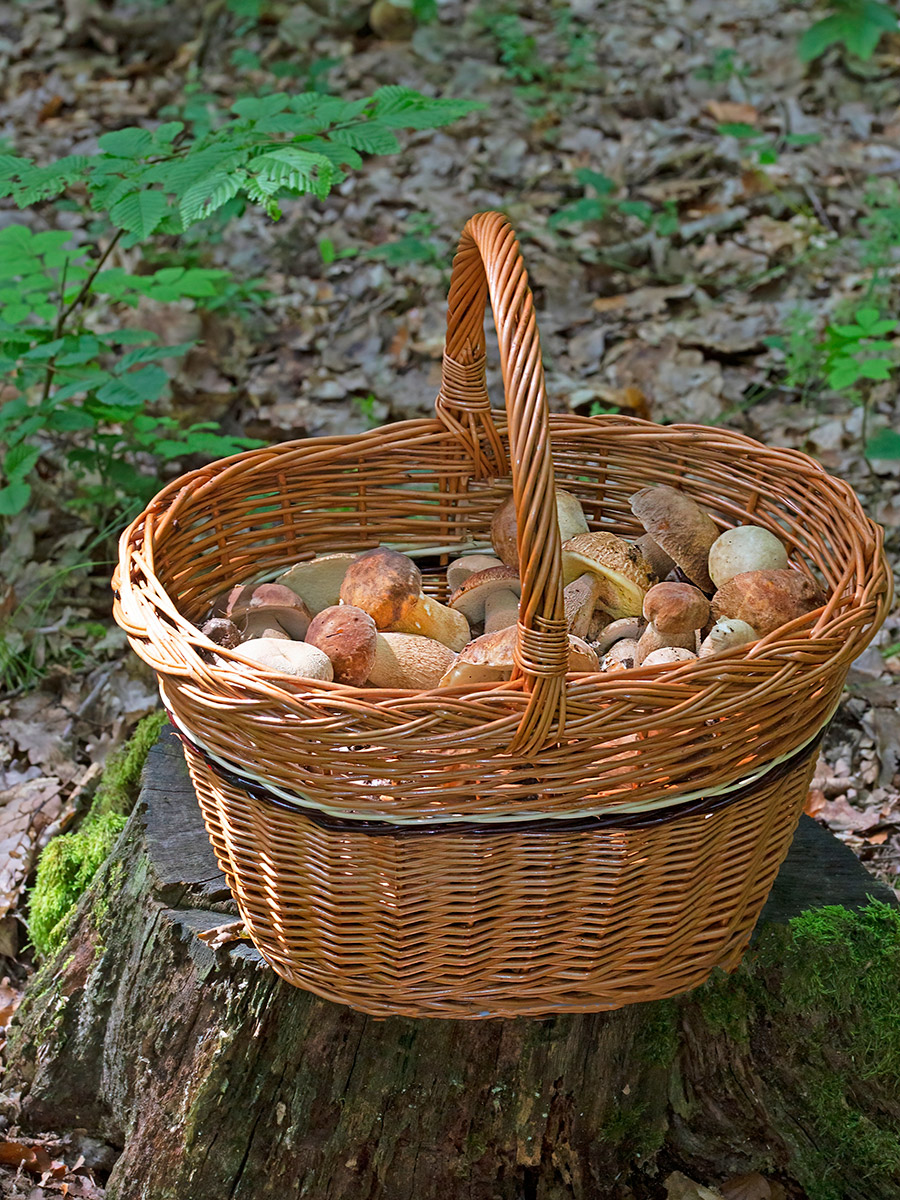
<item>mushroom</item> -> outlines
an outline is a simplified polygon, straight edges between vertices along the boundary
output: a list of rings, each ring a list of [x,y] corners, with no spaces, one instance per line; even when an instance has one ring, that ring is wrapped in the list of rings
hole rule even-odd
[[[634,544],[651,567],[653,575],[659,580],[665,580],[675,565],[674,561],[647,533],[633,540]]]
[[[638,643],[635,639],[624,638],[616,641],[601,660],[601,671],[629,669],[637,663]]]
[[[340,602],[358,607],[370,614],[379,630],[419,635],[437,640],[457,652],[471,639],[468,624],[463,615],[421,593],[421,573],[415,563],[406,556],[385,547],[377,547],[358,556],[348,568],[340,589]]]
[[[825,596],[817,584],[799,571],[787,569],[747,571],[736,575],[717,591],[712,601],[712,612],[716,620],[725,617],[746,621],[762,637],[783,625],[816,609],[825,603]]]
[[[564,610],[567,627],[569,634],[585,639],[589,634],[596,605],[602,589],[599,579],[594,573],[586,572],[567,585],[564,590]]]
[[[376,634],[375,655],[368,682],[377,687],[427,690],[436,687],[443,682],[442,677],[457,657],[454,652],[442,643],[422,636],[393,632]]]
[[[357,553],[342,553],[318,556],[313,559],[296,564],[278,578],[278,582],[288,587],[304,600],[311,614],[315,615],[327,608],[338,604],[340,587],[348,567],[357,557]]]
[[[318,648],[307,643],[273,638],[257,638],[243,643],[239,648],[239,653],[251,659],[266,670],[313,679],[331,681],[333,677],[332,665],[327,655]]]
[[[744,621],[733,618],[720,618],[711,628],[709,632],[699,646],[698,657],[703,658],[755,641],[759,636],[755,629]]]
[[[519,571],[517,536],[517,520],[514,497],[510,495],[494,513],[491,524],[491,541],[495,551],[504,564]],[[587,533],[589,528],[580,503],[572,494],[560,489],[555,490],[557,518],[561,541],[565,542],[580,533]]]
[[[641,665],[649,655],[662,648],[677,647],[695,652],[697,645],[697,632],[707,624],[710,614],[709,602],[700,590],[692,585],[673,582],[663,582],[650,589],[644,599],[643,614],[649,623],[639,640],[637,662]]]
[[[719,535],[719,530],[707,513],[687,495],[667,485],[659,485],[642,489],[630,497],[631,509],[653,541],[680,567],[687,577],[704,592],[713,592],[714,586],[707,568],[710,547]]]
[[[759,526],[746,525],[727,530],[718,537],[710,548],[708,560],[709,575],[716,587],[720,588],[737,574],[758,570],[787,569],[788,558],[786,549],[779,539],[769,531]]]
[[[360,686],[368,679],[375,661],[377,634],[375,623],[369,614],[358,608],[350,605],[337,605],[325,609],[313,618],[306,635],[306,642],[323,651],[331,660],[335,681],[353,686]]]
[[[241,638],[240,632],[237,626],[231,619],[224,617],[214,617],[209,619],[200,626],[200,632],[215,644],[227,648],[234,648],[240,644]]]
[[[514,665],[514,651],[517,638],[518,626],[514,625],[507,628],[484,634],[464,647],[441,680],[441,686],[501,681],[510,679]],[[580,639],[569,637],[569,671],[598,671],[598,663],[593,651]]]
[[[448,587],[451,593],[456,592],[472,574],[503,565],[500,559],[492,555],[484,554],[473,554],[454,559],[446,568],[446,578]]]
[[[275,583],[268,583],[255,586],[249,585],[240,589],[235,595],[235,588],[229,594],[227,602],[227,615],[240,629],[245,640],[267,637],[281,637],[301,640],[305,635],[312,616],[304,602],[291,588]]]
[[[501,565],[474,573],[454,592],[449,602],[449,607],[464,616],[470,625],[483,624],[484,632],[488,633],[516,624],[522,587],[517,573],[514,569]]]
[[[667,664],[673,664],[696,660],[698,656],[694,652],[683,647],[667,646],[651,652],[641,662],[640,666],[653,666]]]
[[[603,655],[618,641],[623,639],[637,641],[642,633],[644,626],[644,621],[639,617],[628,617],[612,621],[601,632],[598,638],[593,640],[592,647],[598,655]]]
[[[652,584],[650,567],[633,545],[609,532],[591,532],[580,534],[564,543],[562,557],[563,581],[566,586],[587,573],[597,577],[599,591],[595,603],[614,619],[641,615],[644,596]]]

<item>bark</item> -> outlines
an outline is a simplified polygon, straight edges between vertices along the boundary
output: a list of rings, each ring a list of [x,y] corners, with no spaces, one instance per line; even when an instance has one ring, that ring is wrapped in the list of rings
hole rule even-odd
[[[861,1074],[852,1060],[859,1049],[825,1004],[800,1005],[787,921],[804,909],[837,902],[852,909],[892,898],[835,839],[806,819],[777,881],[747,966],[680,999],[595,1015],[473,1022],[370,1018],[287,986],[244,941],[212,951],[195,935],[229,920],[236,912],[209,847],[176,739],[167,731],[150,755],[139,807],[73,921],[67,946],[36,976],[11,1037],[9,1077],[22,1088],[22,1124],[37,1129],[78,1127],[121,1150],[109,1181],[108,1200],[279,1200],[300,1195],[321,1200],[586,1200],[665,1196],[662,1175],[675,1166],[709,1182],[750,1169],[802,1184],[813,1200],[896,1200],[900,1183],[900,1142],[891,1133],[900,1130],[900,1043],[890,1071]],[[823,1105],[820,1092],[836,1078],[841,1093]]]

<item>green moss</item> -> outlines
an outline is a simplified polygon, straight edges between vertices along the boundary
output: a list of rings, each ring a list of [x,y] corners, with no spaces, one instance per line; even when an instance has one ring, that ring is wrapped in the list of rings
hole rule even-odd
[[[80,829],[54,838],[40,855],[34,887],[31,893],[28,926],[33,943],[42,957],[50,954],[62,944],[68,923],[76,905],[110,852],[125,824],[137,797],[142,769],[150,749],[157,739],[165,718],[165,713],[153,713],[143,719],[126,745],[109,758],[89,812]]]
[[[713,1034],[723,1034],[739,1045],[744,1046],[748,1045],[750,1024],[757,1010],[758,991],[751,976],[745,972],[729,974],[717,968],[707,981],[692,994],[692,999],[697,1003],[704,1020]]]
[[[677,1003],[673,1000],[660,1000],[646,1006],[644,1022],[636,1034],[634,1048],[637,1057],[648,1064],[668,1068],[674,1060],[679,1044],[679,1011]]]
[[[885,1101],[900,1094],[900,1024],[897,997],[900,986],[900,910],[874,900],[861,912],[833,906],[812,910],[793,920],[788,930],[771,929],[761,940],[749,971],[739,973],[750,980],[749,1001],[763,1005],[759,1016],[769,1022],[779,1055],[790,1055],[806,1088],[798,1118],[810,1135],[795,1144],[791,1171],[813,1200],[843,1200],[846,1180],[877,1183],[882,1196],[886,1182],[900,1182],[900,1133]],[[768,973],[774,988],[754,990],[752,975]]]
[[[134,805],[139,787],[142,770],[150,750],[155,743],[166,720],[165,711],[150,713],[140,721],[129,741],[109,758],[93,800],[89,814],[89,819],[113,813],[122,816],[129,815]]]

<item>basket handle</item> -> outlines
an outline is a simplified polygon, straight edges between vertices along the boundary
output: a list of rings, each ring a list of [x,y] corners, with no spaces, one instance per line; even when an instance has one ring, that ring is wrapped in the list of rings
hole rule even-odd
[[[498,212],[487,212],[475,215],[465,225],[453,263],[448,302],[448,321],[440,391],[435,405],[439,419],[463,442],[474,466],[476,477],[505,471],[505,452],[492,418],[485,380],[484,311],[489,298],[498,335],[508,426],[512,481],[518,525],[518,548],[522,586],[514,678],[522,678],[530,699],[508,749],[520,755],[536,751],[549,740],[562,739],[565,723],[565,675],[568,668],[568,644],[562,593],[561,548],[555,501],[555,480],[549,433],[549,414],[533,299],[516,236],[507,219]]]

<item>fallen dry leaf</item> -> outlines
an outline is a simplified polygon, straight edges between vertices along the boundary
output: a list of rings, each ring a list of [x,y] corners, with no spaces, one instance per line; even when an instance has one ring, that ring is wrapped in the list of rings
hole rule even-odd
[[[22,992],[11,986],[10,980],[7,975],[0,983],[0,1032],[7,1027],[22,998]]]
[[[31,779],[0,792],[0,918],[15,908],[27,877],[41,849],[50,835],[50,828],[61,812],[60,779],[52,777]]]
[[[667,1192],[667,1200],[724,1200],[722,1193],[715,1189],[709,1188],[692,1180],[680,1172],[676,1171],[669,1175],[664,1181]]]
[[[783,1200],[785,1194],[783,1188],[777,1183],[773,1184],[758,1172],[753,1172],[729,1178],[720,1185],[720,1190],[725,1200]]]
[[[803,809],[804,813],[812,817],[817,817],[827,803],[824,791],[821,788],[811,787],[808,792],[806,802]]]
[[[878,807],[866,811],[853,807],[844,796],[839,796],[823,804],[816,814],[816,819],[835,830],[859,832],[872,828],[881,822],[881,814]]]
[[[197,937],[211,948],[215,949],[230,943],[243,940],[249,940],[249,934],[242,920],[235,920],[198,933]]]
[[[755,125],[760,117],[756,108],[751,105],[739,102],[724,100],[710,100],[705,107],[717,123],[724,124],[740,124]]]

